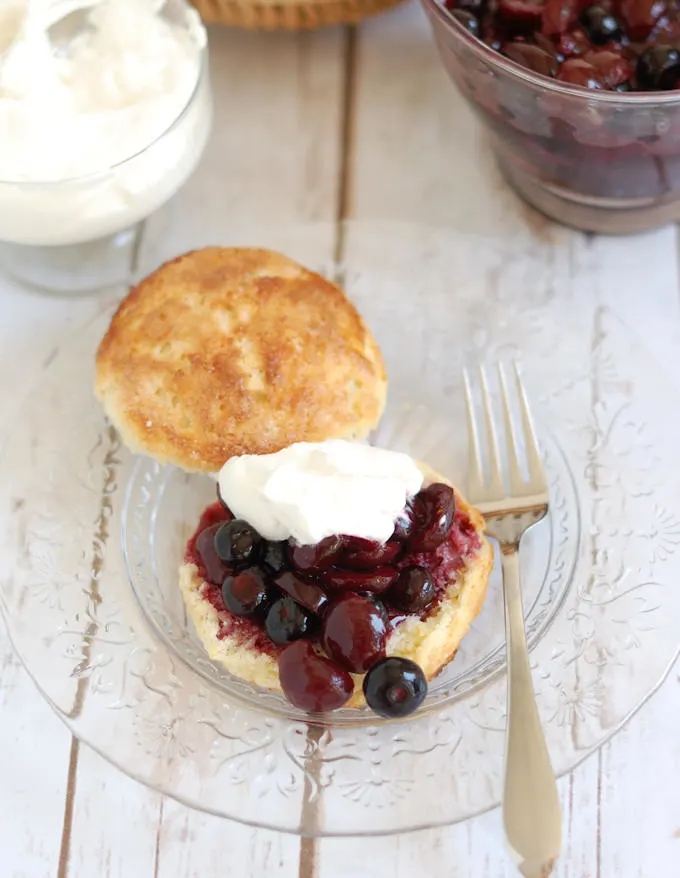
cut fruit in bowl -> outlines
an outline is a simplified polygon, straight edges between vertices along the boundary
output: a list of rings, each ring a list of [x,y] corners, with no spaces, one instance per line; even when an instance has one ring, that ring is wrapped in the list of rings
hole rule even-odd
[[[609,16],[609,7],[548,0],[543,4],[528,4],[522,0],[506,0],[495,8],[451,0],[450,9],[438,0],[423,0],[445,69],[485,125],[501,170],[520,195],[555,220],[583,229],[608,233],[634,232],[680,219],[680,62],[673,36],[656,26],[641,41],[626,34],[636,33],[634,12]],[[622,36],[609,39],[620,27]],[[473,14],[476,26],[466,19]]]

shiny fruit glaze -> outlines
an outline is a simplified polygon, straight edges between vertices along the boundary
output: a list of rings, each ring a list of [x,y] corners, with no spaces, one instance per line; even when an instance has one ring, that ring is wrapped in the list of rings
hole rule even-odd
[[[188,542],[185,554],[185,563],[196,565],[200,577],[205,583],[203,595],[220,614],[220,636],[240,635],[240,639],[245,643],[255,636],[262,634],[262,630],[247,619],[232,619],[226,611],[221,593],[222,584],[229,570],[210,548],[212,541],[211,536],[203,536],[205,531],[233,518],[230,512],[219,503],[214,503],[203,512],[196,530]],[[398,572],[405,567],[417,565],[427,568],[434,584],[434,598],[427,611],[419,614],[422,618],[434,611],[443,598],[447,589],[466,560],[480,549],[480,537],[467,515],[456,509],[452,528],[448,538],[433,551],[415,552],[408,550],[393,564]],[[269,654],[276,654],[279,650],[265,637],[256,636],[257,646]],[[407,617],[395,607],[389,609],[392,628]],[[352,538],[346,538],[346,546],[352,546]],[[261,559],[267,563],[267,548]],[[363,550],[367,541],[359,540]],[[202,554],[201,547],[207,547],[206,555]],[[284,592],[292,594],[286,587]]]
[[[245,647],[274,656],[278,655],[280,647],[273,643],[267,635],[262,625],[247,617],[240,617],[228,611],[225,606],[222,591],[224,580],[229,574],[229,568],[217,557],[214,547],[214,533],[223,523],[233,520],[233,514],[218,501],[205,509],[200,518],[196,530],[188,542],[185,553],[185,563],[196,565],[199,576],[203,582],[202,597],[210,603],[219,614],[219,625],[218,638],[233,637]]]
[[[331,710],[348,699],[347,672],[365,673],[384,658],[388,634],[413,613],[423,618],[435,610],[466,560],[480,548],[480,537],[467,516],[456,509],[454,490],[443,484],[432,484],[415,496],[396,522],[394,535],[385,545],[343,535],[329,537],[314,546],[300,546],[286,542],[271,543],[261,538],[246,522],[235,520],[222,500],[207,508],[187,546],[185,561],[196,566],[203,583],[201,595],[218,611],[220,637],[233,636],[243,647],[279,658],[286,670],[283,687],[291,702],[307,710]],[[403,687],[394,689],[411,703],[417,695],[408,693],[408,673]],[[323,695],[317,682],[326,678],[329,691]],[[311,644],[322,646],[327,657],[320,656]]]

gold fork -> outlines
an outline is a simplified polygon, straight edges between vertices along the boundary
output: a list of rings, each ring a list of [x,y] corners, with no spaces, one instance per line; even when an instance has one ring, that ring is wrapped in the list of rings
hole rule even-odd
[[[506,646],[508,671],[505,779],[502,808],[506,841],[521,873],[527,878],[548,878],[561,851],[562,819],[556,784],[534,696],[524,624],[519,559],[519,544],[526,531],[546,516],[549,506],[548,489],[526,395],[517,365],[514,369],[517,401],[521,417],[528,480],[524,478],[520,460],[520,448],[513,425],[510,396],[504,368],[498,363],[498,373],[505,440],[506,485],[486,370],[479,368],[479,388],[484,427],[479,431],[470,375],[465,371],[464,380],[467,405],[470,466],[468,494],[470,500],[485,517],[487,533],[498,541],[501,554],[505,611]],[[487,478],[484,477],[479,432],[486,434]]]

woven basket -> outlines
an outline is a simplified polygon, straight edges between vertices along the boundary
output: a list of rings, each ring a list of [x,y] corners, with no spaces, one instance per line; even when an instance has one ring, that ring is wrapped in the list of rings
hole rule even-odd
[[[355,23],[400,4],[404,0],[309,0],[305,3],[297,0],[216,0],[193,0],[194,4],[205,21],[252,30],[309,30],[332,25]]]

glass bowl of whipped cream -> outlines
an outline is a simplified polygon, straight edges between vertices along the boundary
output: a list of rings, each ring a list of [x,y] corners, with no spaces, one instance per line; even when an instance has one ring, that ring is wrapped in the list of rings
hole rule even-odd
[[[110,287],[129,280],[140,223],[171,198],[193,172],[204,150],[213,118],[205,29],[196,11],[184,0],[8,0],[0,10],[0,267],[19,282],[47,291],[63,293],[87,292]]]

